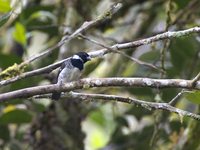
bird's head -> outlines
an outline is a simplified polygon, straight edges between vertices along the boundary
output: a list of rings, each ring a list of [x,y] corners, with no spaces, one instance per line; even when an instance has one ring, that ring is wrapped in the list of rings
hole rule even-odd
[[[85,52],[80,52],[76,53],[75,55],[73,55],[72,59],[80,59],[83,63],[87,63],[86,62],[91,60],[91,58],[89,54]]]

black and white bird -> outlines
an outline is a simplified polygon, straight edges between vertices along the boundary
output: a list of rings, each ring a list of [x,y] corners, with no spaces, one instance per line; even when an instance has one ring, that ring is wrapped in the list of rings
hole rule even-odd
[[[60,85],[61,85],[68,82],[74,81],[79,79],[81,75],[81,72],[84,68],[84,63],[91,60],[91,58],[88,53],[84,52],[78,52],[70,58],[68,59],[62,64],[57,77],[57,84]],[[52,95],[52,99],[54,100],[58,100],[61,96],[61,92],[54,92]]]

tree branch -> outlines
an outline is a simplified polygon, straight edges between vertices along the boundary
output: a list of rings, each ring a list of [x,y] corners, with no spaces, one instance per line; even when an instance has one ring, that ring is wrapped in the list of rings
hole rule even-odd
[[[160,34],[144,39],[126,43],[120,44],[116,44],[110,47],[110,49],[115,50],[119,50],[128,48],[132,48],[137,47],[155,42],[160,40],[167,39],[172,39],[170,38],[185,36],[194,33],[199,33],[200,31],[200,27],[193,27],[195,28],[186,29],[188,30],[176,31],[170,32],[170,31]],[[6,80],[4,80],[0,82],[0,86],[3,86],[14,82],[21,79],[30,77],[45,73],[48,73],[60,66],[60,65],[67,59],[63,60],[45,67],[39,69],[24,73],[16,77]],[[108,49],[104,48],[104,49],[97,50],[89,53],[93,58],[96,57],[101,57],[106,54],[113,52]]]
[[[0,102],[17,98],[27,98],[31,97],[35,95],[45,94],[55,92],[67,92],[78,89],[86,89],[96,87],[111,87],[109,86],[116,87],[140,87],[161,88],[176,88],[193,89],[200,90],[200,81],[197,81],[194,87],[192,86],[191,85],[191,80],[171,79],[161,79],[141,78],[86,78],[78,81],[72,82],[67,83],[60,86],[55,84],[40,86],[26,88],[6,93],[0,94]]]
[[[194,78],[191,82],[192,86],[195,86],[196,82],[200,80],[200,71]]]
[[[107,49],[108,50],[112,51],[111,52],[120,54],[125,57],[136,63],[140,65],[145,65],[143,66],[149,67],[153,69],[158,71],[163,72],[163,70],[162,70],[156,66],[146,62],[140,60],[130,56],[123,52],[118,50],[112,49],[112,48],[101,43],[95,40],[85,36],[81,34],[80,37],[82,37],[82,38],[87,40],[90,41],[90,42],[100,46]]]
[[[146,109],[151,110],[153,109],[158,110],[158,109],[163,110],[170,112],[176,113],[180,116],[185,116],[190,117],[197,120],[200,120],[200,115],[195,114],[175,107],[173,106],[169,103],[163,103],[153,102],[149,102],[149,100],[141,100],[130,97],[119,96],[115,95],[97,94],[80,93],[74,92],[70,92],[70,93],[63,95],[62,94],[62,98],[68,98],[79,99],[83,101],[89,101],[98,100],[109,101],[107,102],[114,101],[121,102],[130,104],[134,104],[138,106],[140,106]],[[32,98],[30,99],[38,99],[45,98],[49,98],[52,96],[49,94],[45,94],[47,95],[39,95],[35,96]]]
[[[159,109],[167,111],[176,113],[180,116],[182,117],[185,116],[190,117],[197,120],[200,120],[200,115],[195,114],[187,111],[182,110],[178,108],[174,107],[167,103],[159,103],[146,101],[140,100],[133,98],[129,97],[125,97],[113,95],[97,94],[91,94],[79,93],[73,92],[67,95],[67,97],[69,97],[84,100],[97,99],[109,101],[117,101],[130,104],[137,104],[135,105],[140,106],[149,110],[154,109]]]
[[[175,106],[178,100],[183,94],[187,92],[187,91],[183,89],[184,90],[180,90],[182,91],[178,93],[173,99],[168,102],[169,105],[174,106]]]
[[[31,71],[26,72],[19,75],[15,77],[5,80],[0,81],[0,87],[3,86],[7,85],[22,79],[34,76],[40,75],[45,73],[49,73],[55,69],[61,66],[62,63],[68,59],[70,59],[68,58],[66,59],[65,59],[55,63],[42,68],[41,68]]]
[[[34,56],[23,63],[25,63],[26,64],[31,62],[39,58],[43,58],[42,57],[47,55],[51,53],[51,52],[57,48],[58,48],[64,44],[65,43],[77,37],[80,33],[84,32],[89,29],[95,26],[100,23],[106,19],[112,18],[110,17],[117,12],[122,6],[122,4],[121,3],[117,3],[115,4],[114,4],[106,11],[101,15],[99,16],[94,20],[84,22],[76,31],[72,34],[68,36],[63,37],[62,40],[52,47],[41,53],[35,56]]]

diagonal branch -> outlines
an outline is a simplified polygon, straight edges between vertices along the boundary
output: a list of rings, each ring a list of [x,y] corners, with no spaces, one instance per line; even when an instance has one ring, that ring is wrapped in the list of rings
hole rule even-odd
[[[189,93],[192,91],[188,91],[184,89],[183,88],[181,92],[180,92],[169,102],[167,103],[170,104],[172,106],[174,106],[177,102],[180,97],[185,93]],[[190,85],[191,83],[191,87],[195,86],[195,85],[200,78],[200,72],[192,79]]]
[[[191,80],[171,79],[161,79],[141,78],[119,78],[115,77],[117,78],[88,78],[82,79],[78,81],[72,82],[67,83],[60,86],[55,84],[40,86],[26,88],[6,93],[0,94],[0,102],[17,98],[27,98],[31,97],[35,95],[45,94],[55,92],[67,92],[78,89],[86,89],[96,87],[140,87],[161,88],[176,88],[193,89],[200,90],[200,81],[197,81],[194,87],[191,87]]]
[[[163,72],[163,70],[162,70],[156,66],[155,66],[151,64],[140,60],[130,56],[123,52],[116,49],[112,49],[112,48],[101,43],[95,40],[85,36],[81,34],[80,37],[81,37],[91,42],[92,43],[93,43],[107,49],[108,50],[112,51],[111,52],[120,54],[125,57],[140,65],[144,65],[143,66],[149,67],[158,71]]]
[[[80,33],[84,32],[89,29],[95,26],[105,20],[111,18],[111,16],[117,12],[122,6],[122,4],[121,3],[118,3],[114,4],[106,11],[101,15],[96,18],[95,20],[89,21],[84,22],[76,31],[69,36],[62,37],[64,38],[54,46],[39,54],[35,56],[34,56],[23,63],[25,63],[26,64],[31,62],[39,58],[41,58],[49,54],[54,50],[57,48],[58,48],[64,44],[65,43],[77,37]]]
[[[191,83],[193,87],[194,85],[195,87],[196,82],[200,80],[200,71],[194,78]]]
[[[160,34],[147,38],[144,39],[131,42],[119,44],[116,44],[110,47],[113,50],[119,50],[128,48],[132,48],[137,47],[155,42],[160,40],[169,39],[177,37],[185,36],[194,33],[199,33],[200,31],[200,27],[193,27],[195,28],[186,29],[188,30],[176,31],[170,32],[170,31]],[[6,85],[14,82],[21,79],[30,77],[45,73],[48,73],[60,66],[64,60],[63,60],[53,64],[52,64],[43,68],[24,73],[16,77],[6,80],[0,81],[0,86]],[[103,49],[88,53],[94,58],[95,57],[101,57],[106,54],[111,52],[111,51],[105,48]]]
[[[65,60],[70,59],[68,58],[66,59],[65,59],[55,63],[42,68],[41,68],[31,71],[26,72],[19,75],[15,77],[5,80],[0,81],[0,87],[3,86],[7,85],[22,79],[30,77],[39,75],[47,73],[49,73],[55,69],[61,66],[61,65]]]
[[[143,45],[149,44],[156,41],[167,39],[176,38],[189,35],[193,33],[199,33],[200,31],[200,27],[193,27],[195,28],[185,29],[187,30],[175,31],[169,31],[153,36],[149,38],[144,39],[136,41],[123,44],[121,44],[118,46],[116,45],[117,48],[121,49],[121,47],[126,48],[130,48],[137,47]]]

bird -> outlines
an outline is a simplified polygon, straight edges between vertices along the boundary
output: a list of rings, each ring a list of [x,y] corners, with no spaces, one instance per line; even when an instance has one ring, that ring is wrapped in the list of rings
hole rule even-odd
[[[80,78],[82,70],[84,69],[84,64],[89,61],[91,60],[91,58],[89,54],[85,52],[78,52],[68,59],[62,63],[62,64],[58,73],[57,79],[57,83],[55,84],[61,85],[66,83],[69,82],[78,80]],[[52,93],[52,100],[59,100],[61,96],[61,92],[56,92]]]

